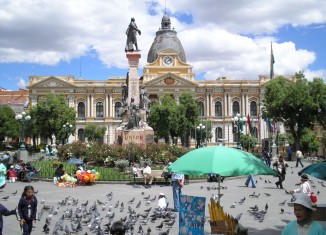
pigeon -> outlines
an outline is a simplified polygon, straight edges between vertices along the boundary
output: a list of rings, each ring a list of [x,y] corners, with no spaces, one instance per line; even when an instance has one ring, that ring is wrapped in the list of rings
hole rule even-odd
[[[174,224],[175,222],[175,220],[173,220],[171,221],[166,223],[167,227],[171,228]]]
[[[149,194],[147,197],[144,197],[144,200],[149,200],[150,196]]]
[[[286,200],[282,201],[284,202],[279,203],[280,206],[284,206],[286,202]]]
[[[40,204],[44,204],[45,203],[45,199],[42,199],[40,203]]]
[[[317,195],[321,194],[320,193],[319,189],[317,192]]]
[[[231,208],[235,208],[236,206],[236,202],[234,202],[231,206]]]
[[[4,196],[6,197],[2,197],[1,199],[7,201],[9,198],[9,196]]]
[[[265,208],[266,212],[268,209],[268,204],[266,203]]]
[[[133,198],[129,201],[127,202],[131,204],[134,202],[135,198],[136,197]]]
[[[105,203],[101,202],[98,198],[97,201],[97,202],[99,205],[103,205]]]
[[[146,235],[150,235],[151,231],[151,229],[152,228],[148,227]]]
[[[49,230],[48,224],[45,223],[43,227],[43,232],[48,233],[49,233],[50,229]]]
[[[157,226],[156,225],[156,229],[161,230],[163,227],[163,222],[161,222],[161,224]]]
[[[140,200],[136,206],[136,208],[139,208],[141,204],[141,202]]]
[[[139,228],[137,233],[141,233],[142,235],[143,231],[142,225],[139,225]]]
[[[38,190],[34,191],[34,194],[37,194],[38,192]]]
[[[64,230],[64,231],[67,235],[71,235],[72,233],[69,229],[67,223]]]
[[[167,230],[159,233],[159,235],[168,235],[170,230],[171,229],[167,229]]]
[[[16,191],[12,193],[12,195],[16,195],[17,193],[17,189]]]
[[[151,206],[150,208],[143,210],[146,212],[150,212],[152,208]]]
[[[282,207],[281,209],[281,214],[285,213],[284,212],[284,209]]]

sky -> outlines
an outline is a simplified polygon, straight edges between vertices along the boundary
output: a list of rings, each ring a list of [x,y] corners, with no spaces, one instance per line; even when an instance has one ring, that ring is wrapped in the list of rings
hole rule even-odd
[[[80,77],[87,80],[106,80],[113,76],[125,76],[128,70],[128,65],[124,49],[127,37],[125,33],[131,17],[135,18],[141,33],[138,37],[138,46],[141,51],[139,75],[142,76],[142,69],[146,64],[149,49],[161,24],[161,20],[165,11],[170,17],[172,26],[176,31],[185,51],[187,62],[192,66],[198,80],[213,80],[223,76],[235,79],[258,79],[258,75],[270,75],[271,42],[275,61],[274,68],[275,75],[292,75],[302,70],[309,81],[318,76],[326,82],[326,1],[314,0],[272,0],[268,1],[254,0],[177,0],[159,0],[155,1],[143,0],[0,0],[0,88],[11,90],[27,87],[30,76],[52,76],[73,75],[76,79]]]

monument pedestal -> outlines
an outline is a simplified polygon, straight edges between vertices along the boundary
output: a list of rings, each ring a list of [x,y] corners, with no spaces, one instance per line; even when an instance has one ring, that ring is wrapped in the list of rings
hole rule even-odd
[[[154,133],[153,128],[149,127],[142,129],[141,129],[124,130],[120,127],[116,129],[115,134],[115,142],[123,146],[125,146],[131,143],[137,144],[146,147],[148,143],[149,144],[154,143]]]
[[[22,160],[25,164],[26,163],[28,159],[28,151],[26,150],[19,150],[17,154],[18,160]]]

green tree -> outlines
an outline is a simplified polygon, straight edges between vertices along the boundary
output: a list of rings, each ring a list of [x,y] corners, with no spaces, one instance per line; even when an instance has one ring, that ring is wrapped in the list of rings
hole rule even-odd
[[[264,108],[263,112],[266,117],[271,118],[275,121],[282,122],[289,130],[294,139],[295,149],[300,149],[300,139],[303,133],[304,128],[310,128],[314,120],[317,120],[321,122],[326,118],[325,114],[326,106],[326,85],[321,82],[319,78],[315,78],[312,82],[308,82],[302,72],[295,73],[295,77],[294,81],[290,81],[283,77],[279,77],[270,81],[266,86],[265,96],[263,102]]]
[[[5,137],[7,137],[15,139],[18,137],[19,137],[19,124],[16,120],[14,111],[8,106],[3,106],[1,107],[0,108],[0,139],[3,141]]]
[[[159,138],[164,138],[166,143],[169,143],[169,139],[174,137],[177,136],[178,132],[178,126],[177,115],[178,117],[177,108],[177,104],[169,94],[165,94],[162,98],[161,100],[161,104],[157,103],[154,104],[151,110],[148,120],[149,125],[155,130],[155,135]]]
[[[312,153],[317,152],[321,145],[321,144],[316,135],[313,131],[307,128],[306,127],[303,131],[303,134],[300,140],[300,150],[304,153]]]
[[[240,143],[243,148],[244,149],[248,151],[253,151],[255,149],[258,142],[257,139],[249,134],[241,134],[240,137]]]
[[[179,135],[182,141],[184,147],[185,146],[189,146],[189,138],[194,131],[196,123],[199,123],[199,109],[195,99],[193,95],[189,92],[185,92],[180,95],[178,109],[178,117]]]
[[[85,137],[87,137],[88,141],[97,141],[99,143],[103,143],[103,137],[105,133],[106,129],[106,127],[102,126],[98,126],[98,125],[91,123],[87,123],[85,127]]]
[[[48,94],[47,96],[39,100],[36,106],[32,107],[30,111],[30,114],[32,118],[28,126],[29,129],[33,135],[38,135],[40,134],[47,138],[51,139],[52,143],[52,134],[54,134],[57,140],[63,141],[66,135],[66,130],[62,126],[68,122],[73,125],[73,129],[75,126],[75,118],[76,114],[73,108],[68,106],[67,101],[65,97],[61,95]],[[75,130],[71,130],[73,134]]]

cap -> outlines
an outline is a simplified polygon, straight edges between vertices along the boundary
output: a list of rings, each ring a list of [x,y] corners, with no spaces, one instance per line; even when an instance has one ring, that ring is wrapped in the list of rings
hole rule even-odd
[[[301,177],[301,179],[307,181],[309,179],[307,175],[306,174],[302,174]]]
[[[304,193],[296,193],[295,196],[295,200],[292,202],[287,204],[290,206],[294,206],[294,204],[298,204],[303,206],[307,208],[315,211],[316,209],[312,207],[312,203],[311,199],[309,195]]]
[[[159,192],[159,196],[165,196],[165,194],[161,192],[160,194]]]

